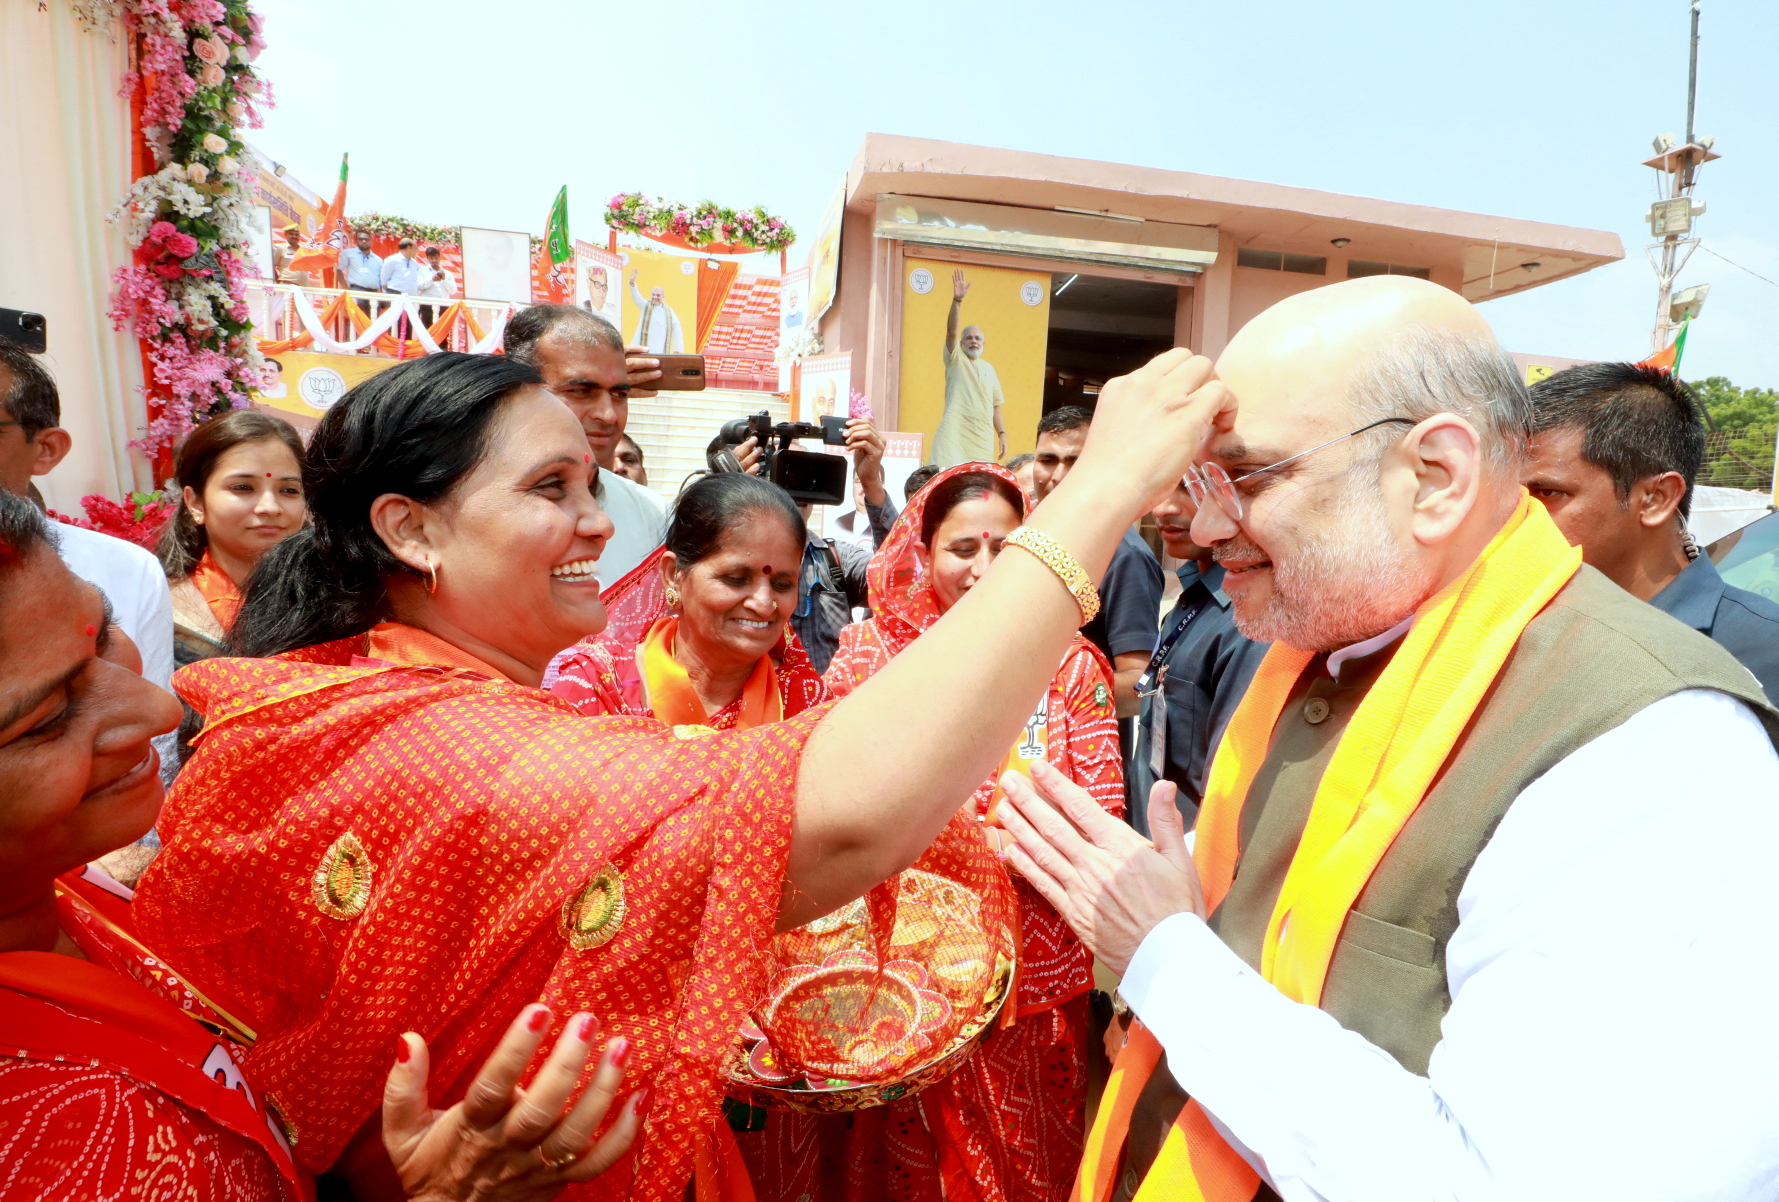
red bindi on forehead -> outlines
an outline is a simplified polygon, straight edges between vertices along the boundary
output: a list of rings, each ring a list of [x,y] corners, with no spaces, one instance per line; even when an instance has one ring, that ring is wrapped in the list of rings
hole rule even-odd
[[[590,464],[591,460],[590,452],[583,452],[583,464]]]
[[[89,623],[85,625],[85,635],[90,638],[96,634],[96,625]]]

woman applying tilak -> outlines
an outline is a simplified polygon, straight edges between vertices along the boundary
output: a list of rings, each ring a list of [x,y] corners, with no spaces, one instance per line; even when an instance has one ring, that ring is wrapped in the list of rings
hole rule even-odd
[[[374,1141],[365,1130],[395,1031],[450,1031],[462,1057],[434,1067],[446,1099],[514,997],[592,1013],[636,1046],[630,1074],[656,1090],[631,1176],[616,1168],[595,1186],[646,1198],[675,1196],[688,1178],[691,1143],[715,1116],[719,1062],[761,986],[757,954],[773,934],[826,914],[912,863],[1012,745],[1094,597],[1090,588],[1127,525],[1182,472],[1228,399],[1204,360],[1176,350],[1107,390],[1083,461],[1026,527],[1036,551],[1004,556],[951,612],[849,699],[749,731],[679,732],[645,719],[589,719],[537,688],[550,659],[603,624],[595,566],[611,526],[592,499],[586,443],[572,417],[520,363],[445,354],[392,369],[355,389],[317,428],[305,478],[315,525],[277,548],[254,580],[235,636],[244,651],[278,657],[194,664],[179,685],[209,721],[162,823],[168,847],[145,878],[141,905],[161,947],[180,948],[230,983],[265,1029],[253,1063],[303,1137],[297,1155],[320,1168],[341,1160],[365,1197],[381,1197]]]

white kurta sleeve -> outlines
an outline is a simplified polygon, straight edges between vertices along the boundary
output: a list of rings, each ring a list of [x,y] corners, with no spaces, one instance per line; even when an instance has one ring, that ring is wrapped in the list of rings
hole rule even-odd
[[[1773,1197],[1779,1169],[1779,1029],[1771,1010],[1779,989],[1779,895],[1771,886],[1771,849],[1779,844],[1779,757],[1749,709],[1725,695],[1696,689],[1666,697],[1568,757],[1520,795],[1471,869],[1459,898],[1460,925],[1445,954],[1453,1001],[1424,1079],[1318,1010],[1286,1000],[1191,915],[1174,916],[1151,932],[1129,967],[1120,991],[1165,1047],[1175,1076],[1231,1134],[1287,1202],[1593,1198],[1726,1201]]]

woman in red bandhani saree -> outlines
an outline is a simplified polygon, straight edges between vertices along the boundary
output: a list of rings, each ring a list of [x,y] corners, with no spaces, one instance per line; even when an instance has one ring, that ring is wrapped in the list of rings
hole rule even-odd
[[[109,622],[102,596],[63,565],[45,520],[24,499],[0,491],[0,1033],[0,1200],[179,1199],[189,1202],[293,1202],[314,1196],[315,1184],[297,1162],[274,1101],[244,1066],[257,1035],[235,1006],[143,942],[135,923],[131,891],[89,864],[141,835],[154,823],[164,797],[153,738],[175,727],[181,711],[174,697],[142,679],[135,647]],[[632,1100],[597,1147],[584,1151],[619,1085],[618,1055],[608,1044],[592,1086],[563,1115],[562,1108],[599,1040],[574,1020],[521,1101],[513,1089],[542,1038],[541,1007],[526,1006],[478,1077],[478,1102],[435,1112],[427,1104],[428,1048],[405,1032],[383,1096],[384,1131],[401,1192],[435,1201],[487,1197],[485,1186],[499,1182],[503,1199],[544,1201],[570,1181],[588,1181],[621,1156],[638,1125]],[[522,1108],[538,1122],[507,1126]]]
[[[1086,1083],[1087,995],[1092,983],[1088,954],[1057,913],[1025,881],[1015,879],[1022,935],[1014,1025],[992,1031],[953,1074],[912,1097],[844,1115],[770,1114],[764,1131],[738,1136],[762,1202],[864,1202],[868,1200],[1053,1202],[1067,1196],[1082,1146]],[[845,628],[825,680],[836,697],[849,694],[909,648],[980,580],[1025,511],[1024,497],[1012,475],[998,465],[970,463],[940,473],[915,496],[870,564],[872,619]],[[1112,813],[1122,813],[1122,776],[1108,666],[1096,648],[1078,636],[1068,646],[1044,697],[1000,767],[1018,769],[1042,757],[1090,791]],[[999,793],[992,777],[979,787],[968,806],[985,820]]]
[[[202,979],[224,982],[260,1035],[246,1063],[295,1131],[298,1162],[347,1176],[362,1200],[398,1197],[375,1127],[379,1086],[401,1030],[416,1031],[434,1046],[434,1105],[454,1101],[518,1004],[540,997],[556,1015],[586,1010],[632,1049],[628,1075],[653,1089],[634,1156],[563,1196],[678,1199],[690,1176],[694,1145],[717,1116],[725,1057],[766,983],[762,953],[774,937],[846,905],[920,858],[1014,741],[1095,597],[1091,586],[1129,522],[1185,468],[1224,399],[1202,362],[1175,351],[1102,395],[1094,432],[1079,464],[1026,529],[1040,551],[1005,557],[913,645],[846,699],[743,731],[625,717],[591,718],[539,687],[550,661],[604,623],[595,568],[611,526],[593,498],[591,457],[576,421],[529,367],[500,356],[433,355],[373,376],[328,412],[312,437],[304,478],[313,524],[271,550],[252,579],[231,639],[240,654],[188,666],[176,684],[206,721],[159,825],[166,848],[144,876],[135,907],[150,944]]]

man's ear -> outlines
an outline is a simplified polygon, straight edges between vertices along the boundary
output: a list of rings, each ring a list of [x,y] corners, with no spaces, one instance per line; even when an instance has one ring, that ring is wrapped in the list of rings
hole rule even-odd
[[[1633,487],[1630,499],[1631,507],[1635,510],[1639,524],[1647,528],[1663,526],[1677,516],[1679,506],[1686,493],[1686,484],[1680,473],[1672,471],[1638,481]]]
[[[32,471],[32,476],[44,476],[58,466],[70,451],[72,440],[68,431],[59,427],[49,427],[39,431],[33,441],[34,453]]]
[[[399,494],[382,494],[371,503],[369,514],[372,528],[394,556],[405,565],[421,573],[427,573],[437,567],[436,552],[426,530],[428,514],[427,506]]]
[[[1424,545],[1434,545],[1451,536],[1474,506],[1481,490],[1481,439],[1474,427],[1458,414],[1440,413],[1419,423],[1405,438],[1401,448],[1407,454],[1416,478],[1411,520],[1413,537]]]

